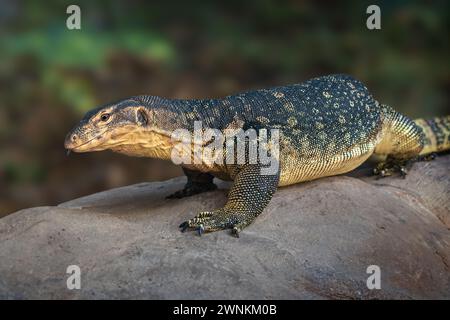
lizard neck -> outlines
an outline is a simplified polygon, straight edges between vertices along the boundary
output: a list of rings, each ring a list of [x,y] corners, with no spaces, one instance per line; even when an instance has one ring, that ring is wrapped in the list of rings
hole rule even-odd
[[[228,97],[221,99],[170,99],[148,96],[140,96],[140,100],[143,101],[144,105],[152,115],[152,125],[163,131],[170,132],[179,129],[185,129],[192,132],[194,129],[194,123],[198,121],[202,122],[202,127],[212,128],[221,130],[225,128],[238,117],[242,118],[246,116],[243,110],[243,101],[237,97]]]

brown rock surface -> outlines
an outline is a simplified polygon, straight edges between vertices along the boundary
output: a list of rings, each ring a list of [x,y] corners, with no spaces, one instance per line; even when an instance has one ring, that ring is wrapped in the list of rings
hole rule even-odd
[[[358,177],[346,176],[332,177],[279,189],[269,206],[253,224],[243,231],[239,239],[230,236],[228,232],[216,232],[199,237],[192,233],[180,233],[177,228],[179,224],[201,210],[211,209],[225,204],[227,184],[220,182],[220,190],[178,200],[166,200],[165,196],[182,187],[184,178],[155,183],[144,183],[111,190],[67,202],[55,207],[40,207],[22,210],[0,219],[0,298],[55,298],[70,299],[87,298],[226,299],[373,298],[450,298],[450,155],[431,162],[417,163],[405,179],[394,177],[377,180],[373,177]],[[81,268],[81,290],[68,290],[66,286],[66,267],[75,264]],[[366,285],[368,265],[378,265],[381,270],[381,290],[369,290]]]

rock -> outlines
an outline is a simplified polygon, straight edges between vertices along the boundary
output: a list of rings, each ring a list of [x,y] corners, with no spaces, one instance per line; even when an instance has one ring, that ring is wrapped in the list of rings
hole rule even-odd
[[[193,232],[179,233],[178,225],[201,210],[212,209],[225,204],[227,183],[219,182],[220,190],[178,200],[166,200],[165,196],[184,186],[184,177],[156,183],[144,183],[106,191],[51,207],[40,207],[23,210],[0,219],[0,298],[39,299],[96,299],[111,298],[190,299],[326,299],[333,298],[356,299],[381,298],[450,299],[450,155],[431,162],[416,163],[407,178],[390,177],[378,180],[363,175],[358,178],[351,175],[327,178],[279,189],[267,209],[236,239],[225,231],[198,236]],[[81,290],[68,290],[66,269],[69,265],[78,265],[81,270]],[[370,275],[366,271],[369,265],[378,265],[381,273],[381,289],[369,290],[365,282]]]

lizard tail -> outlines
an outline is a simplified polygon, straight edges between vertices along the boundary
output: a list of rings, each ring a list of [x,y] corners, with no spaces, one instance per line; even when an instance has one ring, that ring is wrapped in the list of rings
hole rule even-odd
[[[414,120],[415,124],[421,128],[423,132],[425,137],[424,142],[424,146],[419,155],[423,155],[435,152],[439,152],[450,149],[450,114],[449,116],[437,117],[429,120],[419,119]]]

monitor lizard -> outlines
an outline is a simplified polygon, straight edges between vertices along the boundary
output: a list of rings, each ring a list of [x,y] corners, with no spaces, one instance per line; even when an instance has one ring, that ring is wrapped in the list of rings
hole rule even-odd
[[[346,173],[357,167],[373,154],[387,155],[386,160],[374,167],[374,173],[380,176],[387,176],[397,172],[404,176],[413,162],[432,153],[450,149],[450,116],[428,120],[418,119],[413,121],[386,105],[378,103],[361,82],[348,75],[329,75],[311,79],[303,83],[245,92],[217,99],[173,99],[144,95],[132,97],[98,107],[87,113],[84,117],[66,136],[65,149],[77,152],[88,152],[108,149],[131,156],[151,157],[170,160],[175,143],[171,136],[174,131],[181,128],[193,132],[195,121],[201,121],[205,127],[222,130],[231,129],[276,129],[280,130],[278,165],[278,172],[268,175],[261,174],[262,163],[251,163],[247,160],[238,164],[207,164],[202,162],[195,164],[182,165],[187,181],[185,187],[168,197],[180,198],[215,189],[214,177],[234,181],[228,195],[228,200],[224,207],[200,213],[180,225],[181,230],[197,230],[198,234],[224,229],[231,229],[236,236],[259,215],[268,204],[277,188],[305,181]]]

